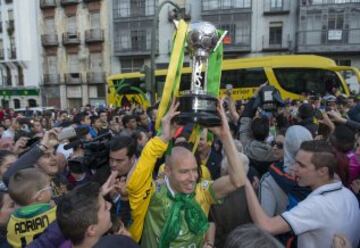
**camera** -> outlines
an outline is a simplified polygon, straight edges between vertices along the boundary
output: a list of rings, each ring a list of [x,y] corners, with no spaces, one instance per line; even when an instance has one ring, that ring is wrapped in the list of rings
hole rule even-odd
[[[269,85],[264,85],[266,86],[262,87],[255,101],[255,105],[256,107],[260,107],[264,112],[268,112],[275,113],[278,107],[280,106],[284,106],[284,103],[282,99],[278,90],[273,86]]]

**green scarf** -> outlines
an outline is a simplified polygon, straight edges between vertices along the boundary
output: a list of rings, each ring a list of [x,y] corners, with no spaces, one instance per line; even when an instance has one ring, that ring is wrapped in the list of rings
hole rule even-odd
[[[160,235],[159,248],[166,248],[170,247],[170,243],[176,239],[180,231],[181,211],[184,210],[185,214],[185,219],[189,229],[193,234],[198,235],[203,235],[207,231],[208,227],[208,222],[207,218],[198,203],[194,200],[195,193],[190,194],[177,193],[174,198],[168,190],[168,197],[174,201],[169,214],[167,217],[165,224]]]

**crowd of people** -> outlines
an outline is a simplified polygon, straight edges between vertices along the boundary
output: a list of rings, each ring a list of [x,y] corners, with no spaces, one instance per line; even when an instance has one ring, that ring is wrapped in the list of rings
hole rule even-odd
[[[155,130],[157,105],[146,109],[139,105],[118,108],[86,106],[68,111],[54,111],[33,115],[28,112],[20,114],[10,109],[0,109],[0,247],[108,247],[184,248],[297,247],[309,248],[344,247],[360,247],[360,99],[354,96],[330,95],[323,97],[311,95],[301,100],[287,100],[270,113],[255,104],[258,94],[258,90],[251,99],[235,102],[228,96],[225,103],[219,99],[218,112],[222,122],[220,126],[199,129],[194,123],[177,124],[178,103],[173,102],[166,115],[162,117],[160,130]]]

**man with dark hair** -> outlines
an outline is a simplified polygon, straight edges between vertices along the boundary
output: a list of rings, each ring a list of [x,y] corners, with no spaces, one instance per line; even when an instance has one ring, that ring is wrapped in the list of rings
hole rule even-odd
[[[256,169],[260,177],[267,172],[270,165],[272,163],[276,160],[273,154],[271,145],[266,143],[265,141],[269,134],[269,122],[268,118],[264,116],[258,117],[254,117],[257,111],[256,101],[258,94],[262,87],[259,87],[252,97],[246,105],[241,117],[239,120],[239,137],[242,144],[244,148],[244,152],[248,157],[250,161],[250,166]]]
[[[109,155],[109,165],[112,171],[118,172],[118,179],[116,190],[110,193],[115,210],[117,216],[120,216],[126,227],[130,222],[130,207],[129,202],[127,196],[128,194],[125,187],[125,183],[129,172],[136,163],[136,157],[137,143],[135,139],[131,137],[127,136],[117,136],[112,138],[109,145],[110,152]]]
[[[360,217],[360,213],[358,203],[356,198],[351,191],[344,187],[340,181],[334,179],[335,170],[337,166],[337,161],[330,145],[323,141],[315,140],[303,142],[295,158],[295,177],[299,186],[312,188],[312,193],[296,206],[280,215],[273,217],[268,217],[260,205],[259,201],[249,181],[245,184],[247,200],[251,216],[254,222],[263,229],[275,235],[292,231],[298,238],[298,247],[314,248],[319,247],[331,247],[331,242],[334,235],[340,233],[345,235],[351,242],[353,247],[357,247],[359,241],[360,225],[359,221]]]
[[[77,187],[67,194],[64,197],[57,207],[57,220],[60,228],[65,237],[70,240],[74,248],[81,247],[93,247],[102,242],[101,237],[111,228],[112,224],[110,216],[110,210],[111,204],[105,200],[102,194],[100,186],[96,183],[88,183]],[[112,238],[113,242],[116,240],[116,245],[119,247],[137,247],[137,245],[129,238],[125,236],[115,235],[108,237],[106,239]]]
[[[122,119],[123,124],[124,128],[124,129],[121,133],[122,135],[126,135],[131,136],[134,131],[136,131],[137,127],[136,117],[133,115],[125,115]]]

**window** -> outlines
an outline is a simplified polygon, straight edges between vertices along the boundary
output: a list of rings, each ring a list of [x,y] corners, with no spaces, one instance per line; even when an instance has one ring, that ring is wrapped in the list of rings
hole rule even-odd
[[[113,5],[114,6],[113,9],[114,18],[124,17],[128,17],[130,14],[130,0],[114,0]]]
[[[278,68],[273,70],[278,81],[283,88],[288,91],[299,94],[306,93],[314,93],[324,95],[333,86],[340,88],[342,90],[341,86],[341,82],[335,72],[326,70],[319,69],[301,68]]]
[[[232,7],[239,8],[250,8],[251,6],[251,0],[236,0],[238,1],[234,1],[234,6]]]
[[[251,19],[250,15],[246,14],[243,14],[236,19],[237,21],[235,33],[235,43],[237,44],[250,45],[250,35],[251,23]]]
[[[18,99],[13,99],[14,108],[16,109],[21,107],[20,100]]]
[[[58,74],[57,63],[57,57],[55,56],[47,56],[45,60],[44,61],[44,68],[46,68],[46,70],[45,70],[47,74],[51,74],[56,76],[57,72]]]
[[[77,29],[76,16],[70,16],[72,17],[68,17],[67,20],[67,32],[72,33],[77,33]]]
[[[146,0],[145,12],[146,16],[153,15],[154,15],[155,11],[155,0]]]
[[[344,13],[342,12],[340,13],[333,13],[329,14],[328,23],[328,29],[331,30],[333,29],[342,30],[344,25]]]
[[[14,14],[12,13],[14,13],[12,9],[9,9],[8,12],[8,20],[14,20]]]
[[[283,5],[283,0],[270,0],[270,8],[273,9],[282,9]]]
[[[89,98],[102,98],[106,96],[105,93],[105,85],[96,85],[94,86],[89,86]]]
[[[69,54],[68,57],[68,71],[71,73],[78,73],[80,72],[79,67],[79,58],[78,54]]]
[[[267,81],[267,78],[265,73],[263,69],[261,68],[256,68],[252,69],[246,69],[230,70],[226,70],[222,72],[221,83],[221,88],[225,88],[226,84],[232,84],[234,89],[235,88],[253,87],[257,87]]]
[[[20,86],[24,86],[24,77],[23,68],[19,65],[17,65],[18,75],[18,85]]]
[[[131,16],[145,16],[145,0],[131,0],[130,5],[131,12]]]
[[[46,34],[55,34],[56,32],[55,21],[52,17],[51,19],[45,19],[45,24]]]
[[[93,72],[100,72],[104,69],[101,68],[103,67],[102,62],[102,54],[100,53],[91,53],[90,56],[90,71]]]
[[[136,49],[137,50],[142,50],[146,49],[146,32],[143,30],[131,30],[131,46],[132,50]]]
[[[235,35],[236,25],[234,24],[221,24],[219,25],[219,29],[220,29],[228,31],[227,36],[226,34],[227,38],[227,42],[228,40],[227,44],[231,44],[231,43],[235,42]]]
[[[121,71],[122,73],[127,72],[139,71],[143,66],[144,64],[144,60],[142,59],[121,59]]]
[[[92,12],[94,13],[90,13],[90,28],[93,29],[97,29],[101,28],[100,13],[98,12]]]
[[[204,0],[202,1],[203,7],[202,5],[203,9],[204,10],[211,10],[218,9],[219,7],[219,1],[217,0]]]
[[[270,23],[269,32],[269,45],[281,45],[282,43],[282,24],[281,22],[279,22],[274,23]]]

